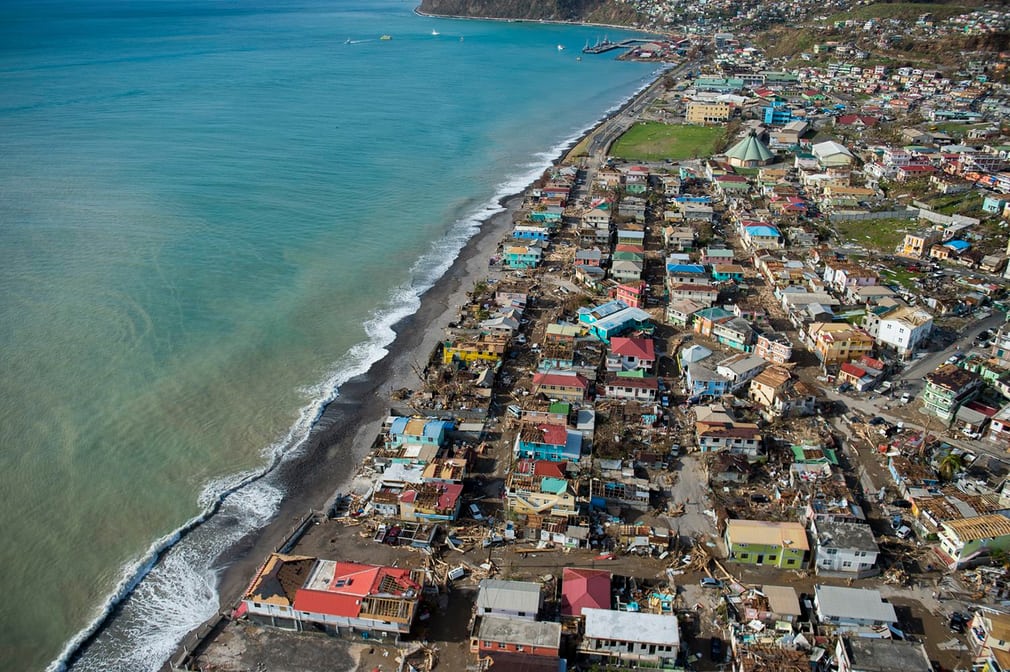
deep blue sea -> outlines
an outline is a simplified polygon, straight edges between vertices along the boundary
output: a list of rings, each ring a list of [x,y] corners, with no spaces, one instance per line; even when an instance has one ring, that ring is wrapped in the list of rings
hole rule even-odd
[[[614,61],[612,54],[575,60],[584,42],[623,36],[620,31],[541,24],[444,20],[415,16],[411,2],[378,0],[8,0],[0,5],[0,447],[0,592],[11,607],[0,612],[0,670],[59,668],[61,655],[143,574],[130,604],[75,669],[139,672],[157,669],[184,633],[218,610],[214,559],[242,536],[268,523],[285,493],[267,481],[239,490],[224,503],[230,524],[186,538],[150,575],[145,573],[153,550],[166,545],[223,490],[296,445],[341,383],[376,361],[393,336],[390,325],[417,309],[417,296],[440,276],[498,198],[524,187],[575,136],[651,79],[652,66]]]

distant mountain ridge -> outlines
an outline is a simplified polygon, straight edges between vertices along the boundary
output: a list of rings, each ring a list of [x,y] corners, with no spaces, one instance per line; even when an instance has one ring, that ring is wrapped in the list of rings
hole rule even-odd
[[[422,0],[418,10],[423,13],[436,15],[526,20],[538,20],[584,22],[632,26],[640,22],[641,17],[631,5],[619,3],[612,0]]]

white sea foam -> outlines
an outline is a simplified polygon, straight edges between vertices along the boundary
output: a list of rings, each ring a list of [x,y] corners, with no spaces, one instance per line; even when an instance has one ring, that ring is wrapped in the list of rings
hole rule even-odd
[[[182,533],[177,532],[161,540],[147,553],[147,561],[134,563],[127,568],[120,590],[106,602],[106,612],[128,596],[116,621],[116,630],[102,633],[92,649],[73,665],[75,670],[90,671],[128,670],[132,672],[156,672],[186,635],[215,614],[218,608],[217,575],[210,563],[247,534],[261,528],[275,515],[283,496],[280,489],[260,480],[227,495],[208,527],[197,528],[184,543],[178,543]],[[50,665],[49,670],[65,670],[67,657],[74,651],[69,645],[59,660]],[[92,633],[86,631],[73,644],[78,645]]]
[[[504,210],[500,200],[521,192],[597,122],[566,137],[549,150],[535,154],[520,170],[499,184],[489,200],[463,214],[443,237],[433,243],[411,268],[411,281],[392,290],[389,300],[364,323],[368,339],[355,345],[335,363],[326,379],[304,391],[312,401],[305,405],[286,434],[263,450],[268,463],[260,470],[236,473],[210,482],[202,491],[198,501],[204,511],[172,533],[158,540],[138,559],[124,565],[117,588],[107,597],[93,621],[68,642],[59,657],[47,667],[47,672],[67,670],[68,660],[104,625],[115,608],[124,608],[113,624],[122,622],[119,642],[110,642],[98,655],[89,650],[74,665],[74,670],[127,670],[137,672],[158,670],[186,635],[213,615],[218,608],[217,573],[210,566],[220,555],[246,535],[265,526],[277,512],[284,492],[263,480],[281,460],[299,454],[327,405],[338,397],[340,385],[364,373],[385,356],[396,335],[394,325],[417,311],[421,296],[447,272],[464,246],[490,217]],[[607,110],[601,119],[614,112],[651,83],[651,79],[627,98]],[[208,528],[209,521],[231,519],[232,523]],[[96,640],[112,639],[107,631]]]

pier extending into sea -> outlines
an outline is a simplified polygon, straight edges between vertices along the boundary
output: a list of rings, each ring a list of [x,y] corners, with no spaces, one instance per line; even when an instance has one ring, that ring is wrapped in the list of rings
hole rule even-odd
[[[586,46],[582,51],[583,53],[594,54],[598,54],[607,52],[616,49],[633,47],[637,44],[646,44],[655,40],[641,38],[632,38],[617,42],[611,42],[605,39],[592,46]]]

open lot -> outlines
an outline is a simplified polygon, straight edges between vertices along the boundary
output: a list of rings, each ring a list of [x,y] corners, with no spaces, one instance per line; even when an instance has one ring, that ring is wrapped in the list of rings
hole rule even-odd
[[[642,122],[634,125],[615,142],[611,150],[611,156],[630,160],[657,161],[666,159],[679,160],[703,156],[711,153],[715,145],[725,132],[724,128],[720,126],[673,125],[656,122]]]
[[[896,246],[903,240],[906,233],[917,229],[915,221],[902,219],[876,219],[874,220],[857,220],[833,221],[832,225],[842,240],[850,242],[872,249],[889,253],[893,252]]]

